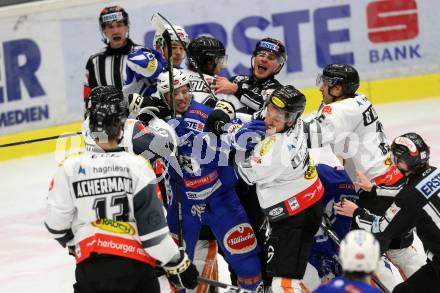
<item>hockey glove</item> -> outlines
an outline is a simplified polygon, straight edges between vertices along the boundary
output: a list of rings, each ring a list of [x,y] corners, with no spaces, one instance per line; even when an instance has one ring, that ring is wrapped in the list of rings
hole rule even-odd
[[[251,121],[243,124],[243,125],[232,132],[232,145],[236,150],[243,151],[250,150],[254,148],[264,137],[266,129],[265,122],[262,120],[251,120]]]
[[[206,130],[213,133],[218,136],[224,133],[223,127],[233,119],[235,115],[235,110],[233,105],[223,100],[217,102],[213,112],[211,112],[207,120],[206,125]]]
[[[166,60],[162,57],[160,53],[152,49],[141,48],[134,52],[130,53],[127,57],[127,67],[133,72],[136,79],[137,80],[144,78],[151,80],[155,80],[158,76],[164,69],[168,67]]]
[[[139,121],[140,119],[145,125],[155,116],[162,119],[166,117],[171,115],[171,112],[166,104],[160,99],[148,96],[149,97],[144,97],[139,95],[135,93],[128,96],[129,108],[129,113],[139,117]]]
[[[195,266],[191,262],[188,257],[188,256],[185,252],[181,251],[181,257],[179,261],[175,263],[169,263],[162,268],[166,271],[170,281],[174,287],[179,288],[194,289],[198,284],[198,278],[199,274]]]

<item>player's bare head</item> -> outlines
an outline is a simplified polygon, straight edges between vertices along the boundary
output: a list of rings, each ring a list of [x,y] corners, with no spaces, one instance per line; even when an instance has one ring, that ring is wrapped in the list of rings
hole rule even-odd
[[[99,16],[99,22],[101,31],[104,38],[104,42],[109,44],[113,48],[117,49],[123,47],[127,42],[129,31],[129,20],[128,13],[120,6],[110,6],[102,9]]]
[[[255,78],[260,80],[268,78],[275,75],[280,72],[282,68],[287,60],[287,54],[286,49],[284,45],[281,41],[271,38],[264,38],[257,43],[252,55],[251,64],[252,68],[252,72]]]
[[[430,149],[421,136],[415,133],[406,133],[394,139],[394,140],[391,146],[391,156],[393,164],[397,166],[404,174],[413,173],[417,173],[423,171],[429,167]]]
[[[159,93],[161,97],[165,102],[172,111],[175,104],[175,108],[176,112],[181,113],[186,112],[190,105],[192,100],[192,96],[190,92],[190,82],[189,75],[185,71],[178,69],[173,69],[173,80],[174,98],[170,94],[171,90],[169,80],[169,72],[164,72],[159,75],[158,79],[157,88]]]
[[[219,74],[222,69],[226,67],[227,61],[227,56],[225,52],[225,48],[222,42],[214,38],[207,36],[200,36],[190,42],[188,49],[190,56],[188,56],[189,61],[188,66],[191,70],[195,70],[194,64],[205,74],[212,75]]]
[[[306,102],[305,96],[299,90],[292,86],[288,85],[275,90],[265,104],[265,118],[266,126],[269,130],[275,128],[277,132],[282,132],[291,127],[295,124],[297,119],[301,116],[304,110]]]

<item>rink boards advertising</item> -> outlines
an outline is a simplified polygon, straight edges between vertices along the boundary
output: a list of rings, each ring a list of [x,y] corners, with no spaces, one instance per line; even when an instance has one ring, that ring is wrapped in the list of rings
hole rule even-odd
[[[437,0],[404,0],[357,1],[341,0],[282,1],[259,0],[236,1],[230,0],[208,1],[175,1],[145,1],[141,4],[130,1],[117,1],[122,6],[128,11],[131,23],[130,36],[135,41],[150,48],[154,31],[149,20],[153,12],[159,12],[176,24],[184,26],[191,38],[204,34],[211,35],[221,40],[225,44],[228,57],[228,67],[222,74],[230,76],[249,72],[250,56],[257,41],[263,37],[270,36],[282,40],[287,47],[288,59],[279,77],[280,81],[293,84],[305,92],[308,99],[306,111],[314,110],[320,102],[320,94],[315,87],[315,77],[327,63],[352,63],[360,72],[362,83],[360,91],[370,97],[374,103],[381,103],[426,98],[440,96],[438,81],[440,77],[440,30],[434,30],[438,8]],[[0,38],[0,143],[60,134],[64,132],[78,131],[83,114],[82,88],[84,80],[84,68],[88,57],[103,46],[98,24],[98,15],[101,8],[108,5],[114,5],[116,1],[85,1],[81,0],[61,3],[35,3],[0,10],[2,32]],[[53,151],[56,142],[50,142],[0,150],[0,160]]]

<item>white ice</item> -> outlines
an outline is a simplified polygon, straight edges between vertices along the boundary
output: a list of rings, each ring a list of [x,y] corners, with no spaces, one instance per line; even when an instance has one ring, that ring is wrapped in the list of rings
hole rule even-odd
[[[74,281],[74,259],[50,237],[43,226],[46,194],[52,174],[58,164],[53,154],[45,155],[8,161],[0,164],[0,199],[2,212],[0,218],[0,292],[5,293],[41,292],[47,293],[72,292],[72,285]],[[389,140],[404,132],[414,131],[422,135],[431,147],[431,165],[440,166],[440,137],[439,133],[440,117],[440,98],[421,101],[377,106],[378,114],[383,123]],[[222,261],[220,275],[222,281],[229,282],[226,265]]]

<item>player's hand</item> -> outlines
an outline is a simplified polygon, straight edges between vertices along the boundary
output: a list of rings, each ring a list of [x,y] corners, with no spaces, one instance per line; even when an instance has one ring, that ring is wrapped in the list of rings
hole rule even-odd
[[[235,115],[235,109],[233,105],[226,101],[222,100],[217,102],[214,111],[209,114],[206,124],[206,131],[214,133],[216,135],[220,135],[224,132],[223,127],[233,119]]]
[[[358,205],[351,201],[346,199],[344,199],[339,202],[335,203],[334,207],[337,214],[345,216],[352,217],[355,211],[358,207]]]
[[[198,284],[198,278],[199,274],[195,266],[191,262],[185,252],[181,251],[181,256],[180,260],[175,263],[169,263],[163,267],[167,274],[171,283],[177,288],[181,288],[194,289]]]
[[[249,122],[245,123],[240,127],[233,133],[232,144],[237,150],[244,151],[253,149],[262,139],[264,139],[266,127],[264,121],[260,120],[252,120]]]
[[[219,93],[224,94],[232,94],[232,95],[236,93],[238,89],[238,85],[234,83],[229,81],[227,78],[219,76],[216,76],[215,81],[214,88],[214,92],[215,94]]]
[[[357,180],[358,181],[354,182],[355,186],[369,192],[372,190],[373,185],[368,179],[361,171],[357,170],[356,169]]]

